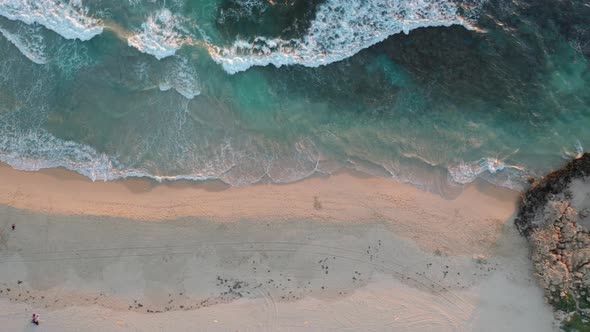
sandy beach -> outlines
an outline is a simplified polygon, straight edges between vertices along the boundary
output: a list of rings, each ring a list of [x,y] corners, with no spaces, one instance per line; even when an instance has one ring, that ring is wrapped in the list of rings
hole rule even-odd
[[[451,201],[394,180],[368,176],[352,171],[344,171],[328,177],[314,177],[291,184],[260,184],[242,188],[228,186],[220,182],[182,182],[160,183],[151,180],[135,179],[110,182],[93,182],[78,174],[61,169],[53,169],[36,172],[22,172],[2,164],[0,168],[0,204],[34,212],[53,215],[114,217],[146,222],[174,220],[181,218],[193,218],[223,223],[254,220],[266,222],[312,221],[341,224],[361,224],[371,222],[381,222],[401,237],[411,239],[426,250],[469,255],[485,253],[492,248],[502,227],[514,212],[518,193],[479,182],[465,187],[461,195]]]
[[[21,172],[2,165],[0,175],[0,331],[42,330],[50,331],[382,331],[552,331],[552,314],[531,274],[527,245],[511,225],[519,193],[478,183],[467,186],[457,198],[449,200],[392,180],[345,172],[326,177],[315,177],[287,185],[261,184],[244,188],[229,188],[219,183],[157,183],[141,180],[94,182],[65,170]],[[35,328],[27,322],[33,311],[41,313],[42,324]]]

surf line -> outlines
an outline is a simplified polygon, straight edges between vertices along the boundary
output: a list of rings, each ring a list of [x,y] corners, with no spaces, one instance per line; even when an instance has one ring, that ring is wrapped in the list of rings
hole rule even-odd
[[[135,32],[128,30],[119,24],[113,21],[104,21],[103,24],[103,28],[105,31],[109,31],[113,33],[117,38],[126,43],[131,47],[128,42],[130,38],[134,37],[136,34]],[[208,42],[209,38],[199,29],[198,29],[203,38],[203,40],[196,39],[191,36],[187,36],[185,35],[180,38],[181,43],[180,47],[174,51],[178,51],[181,47],[187,46],[194,47],[200,47],[204,49],[209,50],[214,46]],[[146,53],[150,55],[155,56],[154,54]],[[141,53],[145,53],[140,51]]]

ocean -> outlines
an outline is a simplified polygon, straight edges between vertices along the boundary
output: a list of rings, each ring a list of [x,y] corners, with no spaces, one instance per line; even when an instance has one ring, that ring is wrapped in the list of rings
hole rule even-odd
[[[111,180],[129,177],[149,177],[159,180],[199,180],[218,179],[234,186],[246,186],[262,181],[289,183],[320,173],[327,174],[350,168],[372,175],[396,179],[442,195],[477,179],[521,191],[530,177],[538,177],[582,153],[590,144],[590,0],[99,0],[0,0],[0,160],[18,169],[33,171],[61,166],[96,180]]]

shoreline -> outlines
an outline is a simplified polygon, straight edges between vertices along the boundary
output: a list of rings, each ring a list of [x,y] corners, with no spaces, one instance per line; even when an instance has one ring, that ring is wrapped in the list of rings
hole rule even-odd
[[[230,187],[217,181],[160,183],[146,179],[128,179],[109,182],[94,182],[79,174],[63,169],[50,169],[34,172],[16,170],[5,164],[0,164],[0,204],[37,213],[61,216],[88,216],[121,218],[142,222],[161,222],[187,218],[227,223],[251,220],[267,222],[283,222],[304,220],[327,223],[345,223],[359,224],[380,221],[400,236],[411,239],[424,249],[431,251],[439,250],[455,254],[487,253],[499,230],[514,214],[520,193],[481,182],[467,185],[455,199],[450,200],[394,180],[370,176],[353,171],[343,171],[327,176],[316,176],[288,184],[257,184],[246,187]]]

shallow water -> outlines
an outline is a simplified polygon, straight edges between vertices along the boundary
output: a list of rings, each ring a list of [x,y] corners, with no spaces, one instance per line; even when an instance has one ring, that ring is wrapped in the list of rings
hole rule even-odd
[[[277,182],[292,182],[318,172],[329,173],[346,166],[376,175],[396,178],[439,193],[446,187],[470,182],[479,177],[495,184],[520,189],[529,176],[539,176],[580,153],[590,144],[590,98],[588,60],[590,53],[590,1],[410,0],[347,1],[337,0],[293,0],[281,3],[258,0],[112,1],[0,0],[0,129],[0,160],[24,170],[63,166],[100,181],[130,176],[149,176],[161,179],[220,179],[237,187],[268,179]]]

